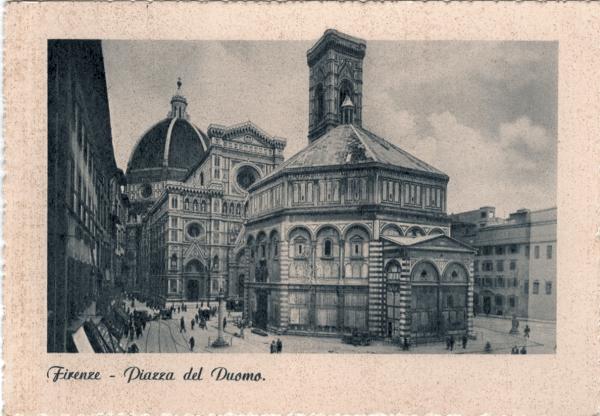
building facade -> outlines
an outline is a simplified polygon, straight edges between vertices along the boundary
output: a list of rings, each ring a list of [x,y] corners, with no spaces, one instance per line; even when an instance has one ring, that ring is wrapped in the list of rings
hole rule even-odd
[[[283,333],[334,335],[356,330],[369,332],[374,336],[394,339],[413,338],[438,338],[447,334],[472,334],[473,248],[450,237],[450,220],[446,213],[447,175],[362,127],[362,64],[366,50],[366,42],[329,29],[306,54],[310,70],[309,89],[309,145],[251,186],[243,250],[238,250],[239,277],[244,279],[245,315],[256,326]]]
[[[508,219],[496,218],[494,207],[483,207],[477,210],[452,215],[453,236],[478,249],[474,267],[475,280],[474,308],[476,313],[501,316],[515,316],[523,318],[555,321],[556,317],[556,229],[557,213],[556,208],[533,211],[522,209],[510,214]]]
[[[115,285],[122,280],[122,270],[118,265],[122,255],[118,249],[123,243],[113,208],[116,201],[123,205],[120,183],[123,175],[117,169],[114,156],[101,41],[53,41],[48,42],[48,295],[48,352],[76,351],[72,336],[89,317],[100,317],[106,313],[115,294]],[[128,207],[121,205],[121,216]]]
[[[132,207],[127,229],[129,235],[128,248],[129,269],[135,290],[160,304],[166,301],[214,299],[222,289],[229,298],[240,297],[239,273],[234,251],[242,233],[247,207],[248,188],[257,180],[269,174],[283,159],[284,139],[273,137],[250,122],[230,126],[210,125],[206,134],[191,123],[187,110],[187,101],[181,93],[179,83],[177,92],[171,101],[171,109],[167,118],[149,129],[138,141],[128,165],[128,180],[127,191]]]

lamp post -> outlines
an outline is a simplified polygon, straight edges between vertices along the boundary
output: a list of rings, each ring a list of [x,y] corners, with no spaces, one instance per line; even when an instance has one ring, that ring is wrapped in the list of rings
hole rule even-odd
[[[224,303],[224,296],[223,289],[221,288],[218,295],[218,336],[216,340],[212,343],[212,347],[218,348],[230,346],[226,342],[223,337],[223,328],[224,308],[225,304]]]

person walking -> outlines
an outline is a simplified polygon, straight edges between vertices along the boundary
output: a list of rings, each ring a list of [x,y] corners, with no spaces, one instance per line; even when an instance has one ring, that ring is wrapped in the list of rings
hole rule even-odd
[[[227,323],[227,321],[226,317],[223,317],[223,329],[224,331]]]
[[[524,336],[527,338],[531,337],[530,336],[530,331],[531,331],[530,327],[526,324],[525,328],[524,329]]]
[[[194,330],[195,322],[195,321],[192,317],[190,325],[191,327],[192,332]]]
[[[282,342],[278,337],[276,346],[277,350],[277,353],[281,353],[282,351]]]
[[[448,335],[446,338],[446,350],[450,350],[450,338]]]
[[[453,351],[453,348],[455,343],[455,339],[453,335],[451,335],[450,340],[450,351]]]
[[[195,344],[195,340],[193,336],[191,336],[189,342],[190,346],[190,350],[193,351],[194,349]]]
[[[180,333],[182,332],[186,332],[184,317],[182,316],[180,320]]]
[[[274,339],[270,345],[270,353],[272,354],[276,352],[276,342]]]
[[[527,351],[525,346],[523,346],[520,351],[520,354],[527,354]]]
[[[409,345],[408,340],[405,336],[403,344],[403,350],[408,351],[409,349]]]
[[[468,340],[468,338],[466,334],[464,336],[463,334],[462,341],[462,348],[465,349],[466,349],[467,344]]]

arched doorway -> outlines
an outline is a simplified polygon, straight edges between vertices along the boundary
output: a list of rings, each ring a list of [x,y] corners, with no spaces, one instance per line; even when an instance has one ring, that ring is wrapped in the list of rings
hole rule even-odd
[[[187,292],[186,290],[187,296],[187,300],[192,301],[198,301],[200,298],[200,286],[198,280],[194,279],[189,279],[187,283]]]
[[[186,294],[185,296],[188,301],[197,301],[205,298],[209,292],[208,291],[208,278],[206,268],[203,263],[196,259],[191,259],[186,265],[184,270]]]

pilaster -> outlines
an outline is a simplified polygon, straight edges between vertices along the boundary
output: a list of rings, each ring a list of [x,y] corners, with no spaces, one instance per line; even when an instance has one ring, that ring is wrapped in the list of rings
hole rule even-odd
[[[369,285],[368,306],[368,324],[369,332],[376,336],[383,336],[383,322],[385,303],[385,294],[382,270],[383,266],[382,245],[381,241],[371,241],[369,244],[369,272],[368,281]]]
[[[282,331],[286,331],[289,325],[289,292],[288,288],[289,272],[289,242],[284,240],[280,242],[280,252],[279,261],[280,273],[281,289],[279,293],[280,317],[280,321],[279,325]]]
[[[470,260],[468,269],[469,271],[467,293],[467,329],[468,337],[473,338],[474,336],[473,320],[474,318],[473,309],[474,295],[473,297],[474,287],[474,262]]]
[[[409,339],[411,334],[410,328],[411,320],[411,296],[410,267],[410,259],[403,259],[401,262],[400,287],[399,294],[399,314],[398,331],[397,335],[403,338],[405,337]]]

